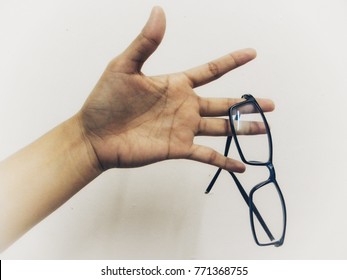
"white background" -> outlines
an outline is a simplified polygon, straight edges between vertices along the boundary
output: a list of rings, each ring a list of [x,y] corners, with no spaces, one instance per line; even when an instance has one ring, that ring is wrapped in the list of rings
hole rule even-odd
[[[346,260],[270,260],[166,260],[66,260],[4,260],[2,264],[1,276],[3,280],[31,279],[44,280],[48,277],[52,280],[69,279],[84,279],[88,280],[105,279],[163,279],[167,280],[202,279],[229,279],[234,277],[240,279],[254,280],[263,279],[271,280],[284,279],[294,279],[300,277],[300,279],[322,278],[327,279],[345,279],[347,274],[345,268]],[[144,268],[144,276],[140,275],[136,269],[142,270]],[[108,275],[102,275],[102,269],[106,273],[107,268],[109,268]],[[162,275],[157,276],[157,267]],[[134,275],[131,275],[131,269],[135,269]],[[149,270],[153,271],[154,275],[149,275]],[[213,268],[221,268],[217,271]],[[234,271],[233,267],[237,267]],[[113,272],[116,276],[112,275]]]
[[[148,0],[140,1],[94,0],[28,1],[0,0],[0,159],[4,158],[31,142],[78,111],[95,84],[109,60],[122,51],[140,31],[154,5],[161,5],[167,14],[167,31],[162,44],[144,67],[144,73],[151,75],[180,71],[204,63],[237,49],[251,46],[257,50],[258,58],[253,62],[196,91],[202,96],[223,96],[238,97],[245,93],[274,99],[277,110],[269,115],[274,143],[274,161],[278,180],[287,202],[288,226],[285,244],[280,248],[261,248],[256,246],[251,235],[247,208],[229,175],[223,172],[210,196],[203,193],[216,169],[196,162],[180,160],[157,163],[146,167],[128,170],[110,170],[96,179],[63,206],[33,229],[1,255],[1,259],[347,259],[346,183],[347,137],[345,118],[347,86],[346,75],[347,51],[347,2],[343,0],[281,1],[276,0],[182,1]],[[199,138],[198,141],[223,151],[225,138]],[[246,172],[245,176],[252,177],[252,172]]]

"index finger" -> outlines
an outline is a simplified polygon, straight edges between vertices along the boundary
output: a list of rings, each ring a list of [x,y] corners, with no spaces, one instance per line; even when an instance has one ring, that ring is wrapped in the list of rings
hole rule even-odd
[[[193,68],[184,72],[184,73],[188,78],[191,84],[192,88],[198,87],[215,80],[219,78],[228,72],[252,60],[256,57],[256,51],[253,49],[244,49],[242,50],[236,51],[220,58],[212,61],[206,64]]]

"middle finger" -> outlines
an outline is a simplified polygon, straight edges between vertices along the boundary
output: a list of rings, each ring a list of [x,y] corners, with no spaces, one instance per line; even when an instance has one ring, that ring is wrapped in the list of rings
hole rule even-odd
[[[228,111],[230,107],[245,100],[246,99],[238,98],[199,98],[200,111],[200,115],[203,117],[207,117],[226,116],[228,115]],[[257,98],[257,101],[260,106],[264,112],[270,112],[274,110],[275,106],[272,100],[268,99],[265,99]]]
[[[226,136],[231,135],[231,129],[229,119],[217,118],[202,118],[199,124],[197,135],[206,136]],[[238,130],[237,133],[239,135],[250,135],[265,134],[266,130],[265,126],[263,122],[249,121],[242,121],[242,129]]]

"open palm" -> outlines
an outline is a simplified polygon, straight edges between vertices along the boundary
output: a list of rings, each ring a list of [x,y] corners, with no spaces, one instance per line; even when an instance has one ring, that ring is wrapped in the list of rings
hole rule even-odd
[[[142,65],[156,49],[162,40],[165,30],[165,17],[161,8],[155,7],[147,23],[141,33],[123,53],[111,61],[91,94],[79,114],[83,130],[94,151],[100,166],[104,170],[114,167],[136,167],[167,159],[186,158],[214,165],[229,170],[241,172],[245,169],[242,163],[225,157],[211,148],[194,144],[194,137],[198,135],[220,136],[230,134],[228,120],[215,117],[226,115],[229,107],[242,100],[226,98],[222,99],[208,98],[201,98],[194,92],[193,88],[203,85],[216,79],[233,69],[255,58],[255,51],[250,49],[238,51],[198,67],[179,73],[154,77],[147,77],[141,71]],[[258,100],[265,111],[273,111],[273,103],[269,100]]]

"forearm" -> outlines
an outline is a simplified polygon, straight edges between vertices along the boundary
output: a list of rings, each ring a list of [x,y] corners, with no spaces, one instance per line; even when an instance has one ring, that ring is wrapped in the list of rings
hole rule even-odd
[[[36,141],[0,163],[0,223],[1,227],[0,236],[0,252],[32,227],[55,210],[101,173],[91,146],[88,146],[88,141],[85,141],[84,136],[79,126],[77,117],[75,116],[55,128]]]

